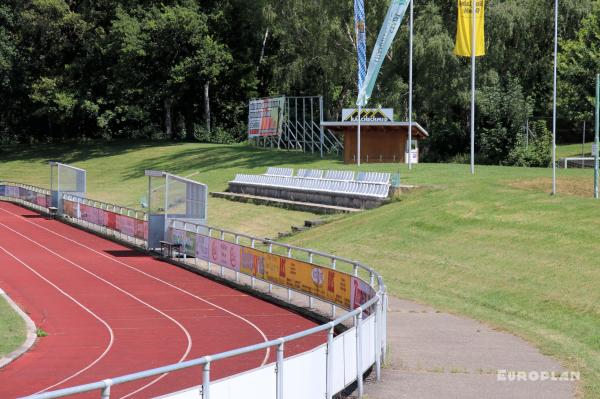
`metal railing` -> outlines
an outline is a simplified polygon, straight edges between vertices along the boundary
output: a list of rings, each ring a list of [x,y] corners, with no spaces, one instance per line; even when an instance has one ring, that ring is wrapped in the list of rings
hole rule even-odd
[[[13,202],[22,204],[41,211],[48,212],[48,208],[51,203],[51,191],[47,189],[27,184],[9,181],[0,180],[0,199],[6,199]],[[36,201],[31,201],[31,195],[36,193]],[[39,201],[38,195],[43,195],[43,201]],[[11,190],[16,188],[17,189],[16,193]],[[29,192],[22,193],[24,189]]]
[[[107,212],[113,213],[117,215],[126,216],[135,220],[147,222],[148,217],[146,212],[126,207],[86,198],[70,194],[62,194],[62,200],[85,205]],[[82,218],[79,218],[75,215],[68,215],[71,219],[71,221],[86,228],[100,233],[106,236],[115,238],[141,247],[146,249],[146,240],[140,236],[136,236],[134,226],[134,235],[128,234],[104,224],[93,223]],[[62,218],[66,217],[63,213]]]
[[[198,388],[203,399],[210,399],[212,390],[217,390],[225,384],[235,384],[239,382],[239,374],[216,381],[211,382],[211,365],[218,361],[269,348],[276,348],[276,363],[262,367],[272,367],[275,373],[274,390],[276,399],[282,399],[286,390],[286,398],[301,398],[304,393],[292,391],[285,385],[283,375],[287,362],[304,356],[308,357],[314,350],[322,350],[325,355],[324,395],[328,399],[352,383],[356,383],[360,398],[363,393],[363,380],[365,370],[373,367],[379,381],[382,361],[386,357],[387,327],[387,299],[385,285],[381,276],[377,271],[357,261],[315,250],[296,246],[215,227],[176,220],[171,223],[193,231],[208,231],[209,236],[217,235],[221,239],[237,243],[246,242],[253,248],[266,248],[269,253],[282,253],[291,258],[307,261],[318,266],[339,270],[345,270],[367,283],[374,291],[373,297],[355,309],[341,309],[347,313],[336,318],[336,311],[341,306],[331,303],[331,317],[335,319],[325,324],[269,341],[195,359],[69,388],[28,396],[29,399],[41,399],[58,398],[98,390],[102,399],[110,398],[112,387],[121,384],[193,367],[202,366],[203,370],[201,384]],[[285,359],[285,343],[327,331],[327,343],[291,358]],[[90,206],[99,205],[103,210],[109,208],[127,213],[134,212],[139,215],[140,211],[65,194],[64,198],[68,200],[77,199]],[[314,300],[326,303],[330,303],[322,298],[312,296],[306,292],[284,287],[287,291],[287,301],[291,302],[293,292],[300,293],[308,297],[308,308],[314,308]],[[344,333],[335,337],[335,328],[352,320],[354,325]],[[355,376],[344,376],[340,382],[339,378],[340,370],[342,375],[348,367],[348,363],[352,363]],[[353,352],[347,353],[343,339],[354,340]],[[198,258],[184,260],[186,264],[198,266]],[[273,282],[261,280],[268,284],[268,292],[272,293]],[[338,360],[340,347],[343,347],[342,364]],[[255,281],[261,279],[251,276],[251,286],[255,289]],[[205,265],[212,274],[210,261]],[[221,277],[226,277],[222,266],[220,272]],[[239,281],[240,273],[236,271],[235,280]],[[86,221],[74,220],[83,225]],[[216,394],[216,398],[227,397]],[[371,337],[372,341],[364,342]]]

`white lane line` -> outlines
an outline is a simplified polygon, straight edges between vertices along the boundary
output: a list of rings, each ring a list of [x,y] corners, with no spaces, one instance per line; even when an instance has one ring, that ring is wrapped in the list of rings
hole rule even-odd
[[[72,375],[54,384],[45,388],[37,393],[40,393],[55,387],[69,381],[92,367],[105,357],[113,345],[114,341],[114,332],[108,323],[88,308],[62,289],[35,270],[35,269],[1,246],[0,249],[19,263],[24,266],[41,279],[50,285],[96,319],[105,326],[108,331],[110,337],[109,342],[103,353],[92,362]]]
[[[0,210],[22,219],[31,224],[69,241],[74,243],[110,260],[155,280],[205,303],[209,304],[246,323],[256,330],[262,337],[264,342],[268,341],[266,334],[255,324],[251,321],[243,316],[220,306],[210,301],[196,295],[177,286],[150,274],[136,268],[102,252],[98,251],[79,242],[56,232],[19,215],[4,209],[0,207]],[[267,348],[265,351],[265,355],[260,365],[260,367],[264,366],[268,361],[271,349]]]
[[[188,342],[187,347],[185,352],[178,362],[182,362],[187,356],[191,352],[192,342],[191,336],[185,327],[172,317],[125,290],[105,279],[86,269],[80,265],[66,258],[40,243],[24,235],[4,224],[5,223],[0,223],[0,225],[51,253],[87,273],[100,280],[126,295],[160,314],[178,326],[183,331],[187,338]],[[168,372],[159,376],[139,389],[130,394],[136,393],[143,389],[147,388],[166,376]]]

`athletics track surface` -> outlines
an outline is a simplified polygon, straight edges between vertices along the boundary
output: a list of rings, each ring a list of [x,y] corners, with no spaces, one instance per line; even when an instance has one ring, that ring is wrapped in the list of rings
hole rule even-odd
[[[42,338],[24,355],[0,370],[0,398],[13,398],[48,390],[53,390],[104,379],[220,352],[273,339],[312,327],[314,323],[296,314],[187,271],[94,235],[45,217],[10,203],[0,202],[0,286],[49,336]],[[111,398],[147,398],[172,392],[201,383],[202,367],[193,368],[113,387],[111,391]],[[211,364],[211,381],[274,361],[275,350],[257,352]],[[326,336],[320,335],[285,344],[286,358],[324,342]],[[98,391],[78,397],[100,397]]]

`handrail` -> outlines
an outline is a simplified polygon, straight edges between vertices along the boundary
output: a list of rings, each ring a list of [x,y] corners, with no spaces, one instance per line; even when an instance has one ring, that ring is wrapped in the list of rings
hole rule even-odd
[[[362,335],[363,313],[368,312],[375,317],[374,322],[375,334],[372,339],[375,346],[375,360],[374,364],[378,380],[380,375],[381,358],[385,358],[386,326],[386,308],[387,300],[386,287],[382,277],[376,270],[358,261],[311,249],[288,244],[216,227],[180,220],[173,220],[173,226],[181,222],[185,231],[190,227],[197,231],[201,228],[208,229],[210,237],[214,232],[219,233],[222,240],[227,234],[235,237],[236,244],[240,238],[251,240],[253,249],[256,242],[269,246],[270,253],[275,245],[287,250],[288,257],[292,257],[292,250],[308,255],[309,263],[322,267],[336,268],[340,261],[352,267],[353,276],[369,284],[372,289],[373,297],[354,309],[347,309],[346,313],[327,323],[317,326],[276,339],[182,362],[68,388],[27,396],[28,399],[51,399],[98,390],[102,391],[102,398],[109,398],[112,386],[192,367],[204,365],[202,384],[203,397],[208,399],[210,384],[210,366],[213,362],[277,346],[276,372],[278,376],[276,380],[278,399],[281,398],[283,380],[279,373],[284,361],[284,344],[328,330],[327,348],[333,344],[334,328],[353,318],[356,331],[356,363],[357,375],[353,377],[358,384],[360,397],[362,393],[363,376],[362,371],[365,364],[362,360]],[[145,212],[89,199],[69,194],[63,194],[63,199],[79,201],[85,204],[100,204],[123,210],[142,213],[147,216]],[[331,260],[331,266],[314,264],[313,256]],[[328,348],[327,370],[336,370],[331,353]],[[327,304],[327,300],[305,292],[301,293],[309,297],[311,305],[314,298]],[[330,377],[327,377],[327,396],[332,396]],[[365,271],[370,278],[370,282],[359,275],[359,270]],[[377,280],[377,291],[375,287],[375,280]],[[337,306],[332,303],[332,310]],[[333,310],[331,317],[335,315]]]
[[[378,288],[385,291],[385,285],[382,276],[374,269],[358,261],[323,252],[316,250],[296,246],[275,241],[268,238],[262,238],[243,233],[236,232],[226,229],[203,224],[184,221],[174,220],[174,222],[183,224],[185,231],[185,226],[191,225],[196,229],[186,231],[195,231],[199,228],[207,229],[209,231],[216,231],[225,234],[229,234],[235,237],[242,237],[256,242],[257,241],[269,245],[269,244],[279,246],[283,248],[304,252],[308,255],[314,255],[333,260],[344,262],[353,267],[362,269],[370,274],[374,274],[377,278],[378,282]],[[328,267],[330,266],[324,265],[322,267]]]
[[[0,185],[11,185],[13,186],[20,187],[34,191],[42,194],[49,195],[51,194],[51,191],[48,189],[32,185],[21,183],[10,181],[4,180],[0,180]]]
[[[126,383],[187,368],[208,364],[215,361],[221,360],[268,348],[281,345],[287,342],[293,341],[316,333],[331,329],[349,319],[363,312],[381,300],[379,294],[369,301],[356,309],[333,321],[307,330],[265,342],[212,355],[205,356],[198,358],[182,362],[125,375],[79,386],[28,396],[21,399],[53,399],[71,395],[84,393],[100,389],[105,389],[115,385]]]
[[[113,204],[108,203],[101,201],[83,197],[71,194],[64,193],[62,198],[69,201],[78,202],[83,204],[92,206],[96,208],[104,210],[108,210],[108,207],[112,207],[114,210],[119,208],[119,212],[114,212],[123,215],[122,211],[126,211],[126,216],[130,216],[130,213],[134,213],[136,215],[134,217],[139,220],[147,220],[147,214],[145,211],[137,210],[131,208]],[[141,213],[141,218],[137,215]],[[100,204],[100,206],[96,206],[96,204]],[[103,204],[106,208],[102,208]]]

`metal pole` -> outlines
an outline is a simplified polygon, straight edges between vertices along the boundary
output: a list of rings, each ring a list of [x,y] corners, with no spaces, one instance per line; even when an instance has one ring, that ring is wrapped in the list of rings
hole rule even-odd
[[[471,85],[472,89],[471,96],[471,142],[471,174],[475,173],[474,159],[475,155],[475,151],[474,147],[475,143],[475,66],[476,42],[475,44],[476,36],[476,0],[472,0],[472,21],[471,54]]]
[[[412,168],[412,117],[413,95],[413,22],[414,18],[413,5],[414,1],[412,0],[410,2],[410,13],[409,28],[410,32],[409,47],[409,102],[409,123],[408,146],[408,167],[410,171]]]
[[[596,83],[596,101],[595,124],[595,141],[594,162],[594,198],[599,199],[599,150],[600,149],[599,145],[600,115],[600,75],[598,73]]]
[[[323,98],[321,95],[319,98],[320,118],[320,155],[322,159],[323,157],[323,151],[324,137],[323,118]]]
[[[282,338],[277,348],[276,359],[276,399],[283,399],[283,383],[284,349],[284,342]]]
[[[361,121],[362,107],[360,104],[358,107],[358,118],[357,139],[357,165],[360,166],[361,154],[360,155],[361,147]]]
[[[328,331],[327,339],[326,354],[326,396],[325,394],[326,399],[331,399],[333,396],[333,353],[334,331],[333,325]]]
[[[202,391],[202,399],[209,399],[210,397],[210,360],[206,362],[203,368],[203,372]]]
[[[363,316],[361,311],[356,317],[355,321],[356,329],[356,360],[357,378],[358,394],[358,398],[362,398],[364,393],[363,382],[362,357],[362,324]]]
[[[169,183],[169,175],[165,173],[165,194],[164,219],[164,223],[163,240],[165,239],[167,231],[168,231],[168,203]]]
[[[558,41],[558,0],[555,0],[554,20],[554,52],[553,87],[553,108],[552,131],[552,195],[556,195],[556,111],[557,79],[557,63]]]
[[[582,141],[582,151],[581,158],[582,156],[581,165],[583,169],[585,165],[585,163],[584,159],[585,153],[584,152],[586,127],[586,121],[583,122]]]

